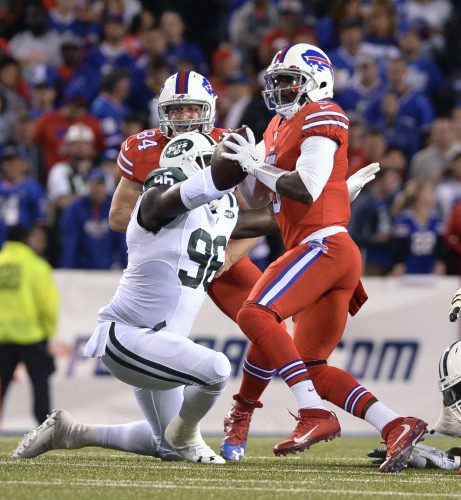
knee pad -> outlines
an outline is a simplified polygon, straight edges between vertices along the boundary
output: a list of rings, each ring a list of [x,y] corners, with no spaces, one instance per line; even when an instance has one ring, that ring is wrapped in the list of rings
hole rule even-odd
[[[213,357],[210,361],[209,385],[203,386],[195,386],[200,392],[220,394],[224,391],[226,385],[231,372],[231,365],[227,357],[222,352],[215,352]]]
[[[216,352],[213,363],[213,368],[218,380],[222,380],[222,378],[226,382],[230,375],[231,371],[231,365],[229,360],[224,354],[220,352]]]
[[[240,310],[237,316],[237,322],[240,328],[244,331],[253,325],[254,326],[255,322],[260,320],[264,321],[276,319],[278,323],[277,315],[269,309],[263,306],[257,304],[251,303],[246,303]]]

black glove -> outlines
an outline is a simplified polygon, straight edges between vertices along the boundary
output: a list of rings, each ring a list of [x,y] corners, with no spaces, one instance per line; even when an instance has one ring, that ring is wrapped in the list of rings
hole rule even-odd
[[[387,449],[383,447],[378,447],[369,452],[368,452],[367,456],[371,458],[377,459],[372,461],[372,465],[381,465],[385,460]]]
[[[449,318],[450,322],[455,322],[458,318],[460,312],[461,304],[461,287],[460,289],[456,291],[454,296],[453,297],[449,310]]]

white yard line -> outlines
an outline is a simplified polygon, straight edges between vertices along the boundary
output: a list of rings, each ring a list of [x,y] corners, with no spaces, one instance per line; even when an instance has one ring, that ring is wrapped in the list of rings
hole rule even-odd
[[[80,489],[82,486],[112,488],[148,488],[186,490],[219,490],[228,491],[228,487],[215,485],[209,486],[200,486],[182,485],[177,483],[159,482],[136,482],[86,480],[76,481],[77,480],[67,481],[62,480],[42,481],[18,481],[2,481],[0,485],[19,485],[42,486],[78,486]],[[314,489],[310,488],[270,488],[270,492],[283,493],[301,493],[305,492],[314,493],[341,495],[349,494],[354,495],[384,496],[405,497],[415,497],[448,498],[459,498],[459,493],[439,493],[405,492],[366,490],[354,490],[319,488]],[[268,492],[268,487],[261,488],[258,487],[254,488],[237,488],[233,491],[251,492],[256,491]]]

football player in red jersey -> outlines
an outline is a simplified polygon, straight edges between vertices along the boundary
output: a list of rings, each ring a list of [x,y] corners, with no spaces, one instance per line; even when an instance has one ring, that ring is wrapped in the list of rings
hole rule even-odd
[[[207,79],[194,71],[185,71],[174,74],[165,81],[159,96],[158,107],[160,122],[159,128],[149,129],[127,138],[122,144],[117,161],[122,177],[115,191],[110,209],[109,220],[112,229],[121,232],[125,231],[133,208],[138,198],[147,175],[150,171],[158,166],[161,153],[170,138],[180,133],[198,129],[216,140],[227,130],[214,127],[215,117],[215,102],[217,97]],[[261,273],[246,255],[256,241],[250,240],[231,241],[226,251],[226,261],[218,276],[209,287],[209,295],[220,309],[234,321],[241,306]]]
[[[346,180],[347,169],[348,119],[343,110],[333,102],[333,69],[327,55],[317,47],[305,43],[280,49],[265,73],[266,88],[263,94],[267,107],[277,112],[264,133],[265,161],[260,160],[253,140],[232,134],[237,144],[229,140],[224,143],[234,153],[222,153],[226,158],[238,161],[244,171],[255,177],[274,192],[273,210],[287,250],[284,255],[268,267],[256,284],[238,314],[238,324],[252,343],[244,364],[244,378],[235,405],[225,420],[226,436],[220,451],[227,458],[237,460],[243,457],[251,415],[255,407],[260,407],[259,398],[276,369],[291,389],[298,405],[297,427],[288,438],[275,446],[274,453],[279,456],[301,451],[322,440],[330,440],[340,435],[340,426],[335,414],[326,409],[322,399],[326,399],[354,415],[367,421],[380,431],[387,445],[387,456],[380,468],[380,472],[400,472],[407,463],[414,445],[426,431],[427,424],[420,419],[400,416],[382,403],[346,371],[327,365],[327,360],[341,339],[349,311],[356,313],[367,296],[360,285],[361,254],[346,230],[350,215],[350,204]],[[292,339],[280,322],[293,317],[294,334]]]

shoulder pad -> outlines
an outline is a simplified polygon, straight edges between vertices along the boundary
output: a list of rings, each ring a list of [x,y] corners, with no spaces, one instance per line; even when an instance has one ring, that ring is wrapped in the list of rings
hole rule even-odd
[[[302,128],[303,134],[307,136],[312,135],[316,135],[330,137],[340,142],[344,142],[344,133],[348,130],[349,120],[342,108],[332,101],[318,101],[320,102],[309,103],[304,114],[304,120],[302,124]]]
[[[152,187],[161,185],[172,186],[177,183],[187,180],[187,177],[181,169],[176,167],[170,167],[166,168],[160,168],[153,171],[148,175],[144,183],[144,191]]]

